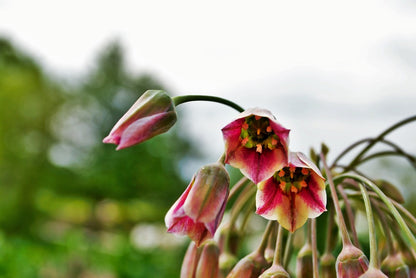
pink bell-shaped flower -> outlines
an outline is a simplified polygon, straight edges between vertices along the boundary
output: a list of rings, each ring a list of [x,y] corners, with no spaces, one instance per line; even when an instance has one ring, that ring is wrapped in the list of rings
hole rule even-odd
[[[319,170],[304,154],[297,152],[290,153],[288,166],[278,171],[270,178],[258,184],[258,188],[256,196],[256,213],[270,220],[276,220],[286,229],[292,232],[304,225],[308,218],[314,218],[318,216],[326,210],[326,201],[325,180],[322,176]]]
[[[213,237],[222,219],[224,212],[229,192],[229,186],[230,178],[224,166],[218,162],[201,168],[195,175],[185,191],[169,210],[165,217],[165,223],[169,232],[178,234],[187,235],[199,246],[205,240]]]
[[[108,136],[103,139],[103,143],[112,143],[118,145],[117,150],[118,150],[138,144],[155,136],[168,131],[175,123],[177,118],[174,105],[171,98],[164,91],[158,90],[149,90],[140,96],[140,97],[115,125]]]
[[[256,108],[252,108],[241,113],[238,118],[226,126],[222,130],[223,136],[225,143],[226,154],[225,163],[240,169],[243,174],[252,180],[255,184],[272,176],[278,170],[287,165],[288,157],[288,136],[290,131],[279,124],[268,110]]]

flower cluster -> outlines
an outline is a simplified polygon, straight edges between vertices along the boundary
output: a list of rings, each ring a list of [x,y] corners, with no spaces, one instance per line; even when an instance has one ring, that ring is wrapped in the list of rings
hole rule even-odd
[[[383,137],[402,125],[416,120],[415,116],[394,125],[377,137],[360,141],[350,146],[338,156],[329,168],[326,161],[327,147],[323,145],[319,156],[313,149],[309,158],[301,152],[294,152],[289,149],[289,130],[281,125],[270,111],[258,108],[244,109],[232,102],[218,97],[192,95],[171,98],[164,91],[151,90],[144,93],[117,123],[103,142],[116,144],[118,149],[133,146],[169,130],[175,123],[177,118],[175,107],[183,103],[196,100],[212,101],[228,105],[241,113],[222,129],[225,146],[224,152],[218,161],[200,168],[194,176],[185,191],[167,212],[165,222],[168,232],[188,236],[192,241],[183,261],[181,277],[289,277],[295,272],[287,267],[294,248],[298,250],[296,272],[297,277],[359,277],[404,277],[416,277],[416,239],[413,234],[416,229],[416,219],[401,205],[402,199],[400,192],[391,184],[370,179],[356,169],[362,162],[390,153],[406,157],[416,169],[416,158],[390,142],[385,141]],[[258,248],[238,261],[237,256],[239,244],[244,236],[253,211],[268,221]],[[369,236],[370,261],[362,250],[355,227],[355,213],[363,210],[367,217]],[[369,143],[347,166],[341,166],[337,163],[344,155],[362,143]],[[394,148],[395,152],[382,152],[365,156],[367,151],[378,142],[383,142]],[[305,246],[292,248],[294,233],[302,227],[306,227]],[[226,164],[239,169],[244,177],[231,186]],[[373,208],[377,214],[377,220],[383,228],[384,241],[377,244]],[[325,233],[325,243],[322,257],[318,256],[317,234]],[[316,226],[316,218],[322,214],[325,225]],[[331,207],[327,209],[327,185],[329,185]],[[379,244],[387,246],[386,252],[376,253]],[[361,205],[354,207],[350,201],[357,196]],[[230,207],[227,221],[222,221],[227,207]],[[342,249],[335,259],[333,251],[337,249]],[[380,266],[379,260],[381,256],[386,257]],[[341,237],[341,245],[337,240],[338,232]]]

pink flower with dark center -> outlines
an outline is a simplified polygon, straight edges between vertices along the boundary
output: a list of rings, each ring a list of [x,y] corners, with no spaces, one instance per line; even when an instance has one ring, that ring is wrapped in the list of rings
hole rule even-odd
[[[149,90],[140,96],[140,97],[128,111],[122,117],[113,128],[108,136],[103,139],[103,143],[112,143],[118,145],[117,150],[119,150],[142,142],[167,131],[175,124],[177,118],[174,105],[171,98],[164,91],[156,90]]]
[[[215,163],[201,168],[195,175],[185,191],[170,209],[165,217],[165,223],[169,232],[184,235],[188,235],[198,246],[207,239],[213,237],[222,219],[224,212],[229,192],[229,176],[224,166],[219,163]]]
[[[241,113],[238,118],[223,128],[222,131],[225,143],[225,150],[226,154],[225,163],[240,169],[243,174],[252,180],[255,184],[272,176],[278,170],[287,165],[288,159],[288,136],[290,131],[277,123],[274,117],[268,110],[256,108],[252,108]]]
[[[289,165],[278,171],[270,178],[258,184],[258,189],[256,197],[256,213],[270,220],[276,220],[286,229],[292,232],[304,225],[308,218],[314,218],[318,216],[326,210],[326,201],[325,180],[322,176],[319,170],[304,154],[298,152],[296,153],[290,153],[289,160]]]

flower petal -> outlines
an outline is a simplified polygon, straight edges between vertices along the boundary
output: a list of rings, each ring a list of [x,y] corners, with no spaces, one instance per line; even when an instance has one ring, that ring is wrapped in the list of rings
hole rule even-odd
[[[314,218],[318,216],[323,212],[326,211],[326,200],[327,202],[326,194],[326,190],[322,189],[320,183],[322,181],[317,175],[313,177],[312,175],[307,187],[301,190],[298,195],[307,206],[309,211],[308,218]]]

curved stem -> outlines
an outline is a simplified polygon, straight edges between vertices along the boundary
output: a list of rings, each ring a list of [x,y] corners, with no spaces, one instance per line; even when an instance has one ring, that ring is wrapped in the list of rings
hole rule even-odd
[[[370,197],[371,204],[375,211],[377,215],[378,220],[381,225],[385,235],[386,241],[387,253],[389,254],[393,254],[394,250],[394,246],[393,241],[389,227],[385,216],[383,216],[381,211],[378,205],[378,202]]]
[[[391,200],[373,183],[369,180],[363,177],[357,175],[351,174],[345,174],[335,177],[334,181],[340,182],[346,178],[350,178],[363,183],[370,187],[372,191],[374,191],[385,204],[400,226],[406,237],[413,249],[416,249],[416,239],[412,233],[404,220],[393,204]]]
[[[344,219],[339,203],[339,200],[336,191],[333,178],[329,168],[328,167],[324,156],[321,152],[321,159],[326,173],[331,194],[336,212],[338,219],[338,225],[340,229],[341,237],[343,245],[352,244],[351,240],[348,233]]]
[[[348,220],[349,224],[352,234],[354,244],[356,247],[360,247],[357,234],[355,227],[355,223],[354,214],[352,210],[352,208],[347,196],[342,186],[338,184],[337,188],[344,201],[344,203]]]
[[[247,182],[248,178],[246,178],[245,176],[243,177],[236,183],[235,183],[233,187],[231,188],[230,193],[228,197],[228,201],[229,200],[235,195],[237,191],[243,187],[244,187],[245,183]]]
[[[186,95],[182,96],[177,96],[172,98],[174,105],[177,106],[183,103],[194,101],[207,101],[220,103],[231,107],[239,112],[243,112],[244,110],[242,107],[235,103],[226,99],[219,97],[203,95]]]
[[[264,233],[263,234],[261,242],[258,248],[257,247],[257,252],[263,256],[264,256],[264,252],[267,246],[268,239],[269,235],[272,230],[275,221],[271,220],[270,219],[267,225]]]
[[[412,156],[405,153],[402,153],[394,151],[381,151],[383,152],[378,152],[370,155],[357,162],[355,166],[357,166],[370,160],[378,157],[385,156],[402,156],[407,159],[408,159],[411,164],[415,169],[416,167],[415,158]]]
[[[377,254],[377,245],[375,231],[374,219],[372,210],[371,205],[370,199],[368,195],[367,191],[362,183],[359,183],[360,188],[363,198],[365,206],[367,218],[369,235],[370,255],[370,259],[369,266],[378,269],[379,267],[379,260]]]
[[[395,124],[388,128],[384,131],[367,145],[353,160],[349,165],[346,170],[347,171],[354,167],[355,165],[367,151],[379,141],[383,139],[386,135],[398,128],[406,124],[416,120],[416,115],[414,115],[399,122]]]

